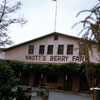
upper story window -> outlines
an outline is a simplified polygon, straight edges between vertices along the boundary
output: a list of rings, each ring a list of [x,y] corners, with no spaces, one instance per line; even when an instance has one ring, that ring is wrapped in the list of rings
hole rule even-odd
[[[72,55],[73,53],[73,45],[67,45],[67,54]]]
[[[64,45],[58,45],[58,50],[57,54],[63,54],[64,49]]]
[[[33,54],[34,52],[34,45],[29,45],[28,55],[29,54]]]
[[[56,32],[54,35],[54,40],[58,40],[58,34]]]
[[[86,53],[86,44],[79,44],[79,55],[85,55]]]
[[[48,54],[53,54],[53,45],[48,45],[47,55]]]
[[[45,46],[46,45],[40,45],[39,50],[39,54],[44,54]]]

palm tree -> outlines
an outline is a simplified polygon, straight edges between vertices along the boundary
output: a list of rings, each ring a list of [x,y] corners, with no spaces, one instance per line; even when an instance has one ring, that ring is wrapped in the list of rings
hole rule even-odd
[[[87,78],[87,80],[89,84],[90,88],[91,86],[95,86],[95,84],[96,80],[98,83],[98,87],[100,87],[100,73],[96,73],[96,71],[92,66],[91,68],[91,64],[89,58],[89,50],[91,47],[90,41],[89,43],[88,40],[91,41],[95,41],[97,44],[98,48],[98,52],[100,52],[100,0],[99,3],[95,5],[92,9],[88,10],[84,10],[79,12],[76,16],[77,17],[82,13],[88,12],[89,13],[88,16],[87,16],[82,20],[75,24],[74,25],[73,27],[79,24],[82,24],[83,26],[82,30],[80,31],[78,35],[80,35],[81,33],[82,37],[82,41],[84,39],[87,44],[87,49],[85,54],[87,55],[85,55],[88,59],[86,61],[85,73]],[[96,100],[100,100],[97,98],[100,98],[100,97],[97,97]],[[96,96],[100,96],[100,94],[98,95]]]

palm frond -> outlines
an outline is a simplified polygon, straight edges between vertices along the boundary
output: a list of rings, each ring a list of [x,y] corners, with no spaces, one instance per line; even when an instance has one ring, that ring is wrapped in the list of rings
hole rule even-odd
[[[84,31],[89,28],[89,26],[84,28],[78,33],[78,36]]]
[[[81,23],[80,21],[76,23],[72,26],[72,29],[77,25]]]
[[[91,12],[91,10],[82,10],[84,11],[79,11],[81,12],[77,13],[76,17],[78,17],[81,13],[86,12]]]

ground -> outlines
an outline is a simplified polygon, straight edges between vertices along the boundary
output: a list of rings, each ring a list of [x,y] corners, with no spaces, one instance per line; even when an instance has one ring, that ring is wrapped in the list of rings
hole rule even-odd
[[[72,94],[70,94],[58,92],[51,92],[50,91],[49,100],[93,100],[92,97],[82,96],[81,96],[77,94],[78,95]]]
[[[81,94],[81,95],[78,93],[73,93],[75,94],[66,92],[59,91],[61,92],[55,91],[50,91],[49,96],[49,100],[93,100],[92,96],[91,95]],[[39,98],[34,98],[31,100],[42,100],[42,99],[38,97]]]

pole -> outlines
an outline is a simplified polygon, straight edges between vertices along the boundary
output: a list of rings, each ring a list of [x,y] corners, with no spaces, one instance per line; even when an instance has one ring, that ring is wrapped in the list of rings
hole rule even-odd
[[[56,0],[56,4],[55,11],[55,21],[54,28],[54,32],[56,32],[56,28],[57,16],[57,0]]]
[[[94,92],[93,96],[93,100],[97,100],[97,90],[92,91]]]
[[[49,88],[50,87],[46,86],[46,94],[47,94],[45,98],[45,100],[49,100]]]

